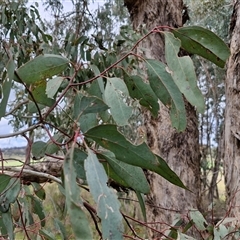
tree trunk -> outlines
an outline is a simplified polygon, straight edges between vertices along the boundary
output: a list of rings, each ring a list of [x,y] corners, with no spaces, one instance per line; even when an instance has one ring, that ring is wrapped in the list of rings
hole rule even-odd
[[[148,222],[154,223],[150,226],[164,233],[164,230],[172,223],[178,212],[185,216],[189,209],[198,208],[198,204],[200,187],[200,160],[197,117],[194,108],[190,104],[186,103],[188,123],[187,128],[184,133],[179,133],[172,128],[167,108],[161,104],[158,117],[154,119],[149,112],[144,111],[144,122],[148,144],[154,152],[164,158],[172,169],[176,172],[183,182],[192,192],[181,189],[173,185],[155,173],[148,172],[147,176],[151,186],[151,191],[147,198],[147,212]],[[174,0],[170,1],[160,0],[141,0],[135,1],[125,0],[125,4],[129,10],[132,22],[135,29],[142,24],[149,30],[157,26],[167,26],[178,27],[182,26],[182,18],[183,4],[182,0]],[[159,34],[153,34],[143,42],[141,46],[149,51],[145,53],[145,57],[152,58],[165,62],[164,49],[164,38]],[[156,232],[151,232],[151,238],[159,239],[162,235]]]
[[[227,73],[225,85],[226,89],[226,101],[225,114],[224,151],[224,158],[225,180],[226,187],[227,201],[230,212],[229,211],[230,216],[237,217],[239,220],[240,214],[240,148],[240,116],[239,112],[240,106],[240,53],[239,55],[240,47],[240,1],[235,1],[234,9],[230,29],[232,33],[230,45],[231,55],[228,61],[227,69]]]

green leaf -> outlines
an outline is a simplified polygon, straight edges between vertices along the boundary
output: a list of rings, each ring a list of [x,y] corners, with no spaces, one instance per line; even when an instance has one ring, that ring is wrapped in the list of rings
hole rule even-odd
[[[38,103],[43,104],[43,105],[51,107],[55,102],[53,99],[47,97],[46,90],[46,84],[47,84],[45,80],[42,80],[37,82],[31,86],[32,91],[31,91],[35,101]],[[32,100],[33,100],[30,95],[29,94],[29,98]]]
[[[14,203],[17,198],[21,188],[20,179],[21,178],[11,178],[10,182],[9,183],[7,188],[8,188],[7,192],[6,193],[6,202],[10,203]]]
[[[17,70],[16,69],[17,74],[17,78],[19,76],[24,83],[28,84],[32,84],[52,77],[62,72],[67,68],[69,64],[69,60],[59,55],[49,54],[43,54],[45,55],[40,55],[31,60],[22,66]]]
[[[73,161],[72,159],[76,173],[77,178],[81,178],[80,179],[85,181],[86,180],[86,176],[84,166],[84,161],[87,157],[87,153],[83,151],[78,148],[75,148],[74,150],[73,157]]]
[[[5,116],[6,110],[7,105],[11,89],[12,85],[12,81],[14,74],[15,67],[16,67],[13,59],[10,59],[6,66],[7,70],[7,78],[5,79],[4,80],[2,84],[3,97],[0,103],[0,120],[1,118],[1,117]]]
[[[75,97],[74,102],[74,115],[75,119],[79,119],[80,116],[84,114],[93,113],[97,113],[102,112],[108,109],[109,107],[100,99],[96,97],[90,96],[84,96],[84,95],[80,93]]]
[[[1,236],[7,237],[8,232],[7,231],[5,224],[4,225],[2,214],[3,214],[1,210],[0,213],[0,228]]]
[[[35,182],[31,182],[32,187],[33,185],[34,193],[40,198],[38,199],[45,200],[46,196],[46,194],[44,188],[39,184]]]
[[[80,125],[80,128],[83,133],[92,128],[98,125],[99,124],[98,120],[97,115],[96,113],[88,113],[90,114],[86,114],[81,116],[79,121]]]
[[[87,218],[83,210],[83,205],[82,201],[80,197],[80,189],[77,184],[76,181],[76,177],[77,177],[74,163],[73,158],[74,160],[74,150],[76,150],[72,147],[68,153],[66,155],[65,160],[63,166],[64,180],[64,184],[67,210],[69,215],[72,228],[76,239],[82,240],[88,239],[92,239],[92,235]]]
[[[60,149],[61,151],[61,147],[60,146],[55,144],[52,140],[53,139],[49,139],[47,143],[47,146],[45,152],[46,154],[50,154],[51,155],[57,153]],[[63,138],[63,134],[58,133],[56,134],[52,137],[54,140],[56,142],[61,144],[63,140],[64,136]]]
[[[179,57],[178,56],[181,44],[180,40],[175,38],[173,34],[168,32],[164,32],[165,38],[165,52],[167,64],[173,79],[176,84],[180,90],[191,104],[196,107],[199,113],[204,113],[205,108],[204,99],[202,94],[197,85],[197,79],[194,68],[192,60],[189,56]]]
[[[167,66],[160,62],[156,60],[150,59],[146,60],[150,85],[153,90],[162,103],[168,107],[170,107],[170,116],[172,124],[178,131],[184,131],[186,127],[187,123],[184,101],[182,95],[174,81],[170,75],[167,70]]]
[[[52,79],[49,79],[48,83],[47,81],[46,89],[46,93],[48,98],[52,98],[53,100],[53,98],[57,92],[61,85],[64,79],[63,77],[56,77]]]
[[[14,231],[13,222],[12,218],[11,211],[9,211],[5,213],[2,213],[2,216],[3,222],[6,228],[8,235],[9,239],[14,239]]]
[[[190,218],[192,219],[196,226],[198,230],[203,231],[206,229],[207,223],[205,219],[201,213],[197,210],[191,210],[190,213]]]
[[[32,151],[33,158],[34,160],[38,160],[44,157],[45,155],[46,150],[47,146],[47,143],[46,143],[42,141],[37,141],[33,143],[31,151]]]
[[[27,105],[27,109],[28,113],[32,113],[30,114],[34,113],[37,113],[38,111],[38,110],[35,103],[33,102],[29,102]],[[38,105],[39,109],[41,110],[47,106],[39,104]]]
[[[190,26],[188,27],[184,27],[172,30],[173,34],[178,38],[181,40],[181,47],[190,53],[199,55],[209,60],[214,63],[218,66],[223,68],[225,64],[226,61],[230,55],[230,51],[226,44],[216,35],[212,32],[208,30],[198,26]]]
[[[101,219],[102,227],[103,239],[123,239],[123,229],[122,216],[119,209],[120,208],[120,204],[116,196],[112,190],[107,186],[107,181],[108,181],[106,173],[103,167],[99,162],[95,154],[88,148],[88,157],[85,161],[85,167],[87,179],[90,189],[90,191],[97,205],[97,210],[98,214]]]
[[[59,219],[55,218],[54,219],[54,224],[56,228],[60,233],[62,239],[68,239],[67,233],[65,227],[61,221]]]
[[[146,209],[145,205],[144,196],[142,193],[135,191],[137,192],[135,192],[138,199],[139,204],[143,215],[144,221],[147,222]]]
[[[128,106],[127,105],[125,100],[128,95],[128,90],[123,80],[122,80],[118,78],[107,78],[107,83],[104,94],[106,103],[107,103],[110,108],[110,111],[114,120],[119,126],[123,126],[128,124],[128,119],[131,117],[132,113],[132,107]]]
[[[103,99],[104,95],[104,83],[102,77],[97,78],[93,83],[92,83],[90,87],[87,91],[90,95],[92,95],[96,96],[101,99]],[[96,76],[100,75],[100,72],[97,66],[95,65],[90,65],[90,67],[94,73],[95,77]]]
[[[41,203],[38,199],[31,195],[27,196],[31,198],[32,205],[32,209],[33,213],[34,213],[39,217],[41,224],[42,227],[46,226],[45,225],[45,214],[43,209],[42,202]]]
[[[89,130],[85,133],[85,137],[89,138],[95,141],[101,146],[113,152],[116,158],[117,159],[123,162],[156,172],[157,173],[173,184],[186,189],[186,188],[178,177],[175,172],[172,171],[164,160],[158,156],[153,154],[149,148],[145,143],[141,143],[143,144],[137,146],[133,145],[128,141],[126,140],[124,136],[117,131],[117,127],[114,125],[100,125]]]
[[[148,192],[149,194],[150,188],[148,182],[146,179],[145,175],[140,167],[133,166],[125,163],[116,159],[114,155],[110,152],[104,152],[106,153],[101,153],[101,156],[105,158],[109,164],[118,176],[124,180],[127,184],[129,186],[136,191],[147,194]]]
[[[12,178],[8,175],[2,174],[0,176],[0,193],[2,193],[6,188],[8,184],[11,179]]]
[[[138,99],[140,104],[145,107],[149,109],[155,117],[157,117],[159,109],[159,106],[158,99],[149,84],[143,82],[142,78],[136,75],[137,76],[133,76],[125,77],[125,82],[128,88],[129,93],[132,98],[134,98]]]
[[[44,237],[45,240],[55,240],[56,239],[53,233],[48,231],[44,229],[39,229],[39,234]]]

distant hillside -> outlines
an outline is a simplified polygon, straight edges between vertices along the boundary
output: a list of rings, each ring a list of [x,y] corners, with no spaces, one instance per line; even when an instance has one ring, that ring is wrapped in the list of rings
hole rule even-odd
[[[25,147],[13,147],[11,148],[6,148],[2,149],[2,152],[7,155],[9,156],[14,155],[25,155]]]

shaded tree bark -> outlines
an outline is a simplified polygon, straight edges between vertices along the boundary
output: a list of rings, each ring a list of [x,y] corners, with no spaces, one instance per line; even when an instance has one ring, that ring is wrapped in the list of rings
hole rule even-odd
[[[237,217],[239,220],[240,214],[240,116],[239,112],[240,108],[240,101],[239,103],[240,95],[240,40],[239,42],[240,34],[240,1],[235,0],[234,8],[230,27],[231,35],[232,33],[230,44],[231,55],[228,61],[227,68],[227,74],[225,83],[226,91],[225,123],[224,140],[224,160],[225,182],[226,186],[227,202],[230,216]]]
[[[199,202],[200,180],[200,160],[198,130],[198,123],[195,109],[190,104],[186,103],[188,123],[186,131],[179,134],[171,125],[168,109],[161,104],[159,114],[157,118],[153,118],[149,112],[144,111],[144,125],[146,130],[147,142],[153,152],[159,155],[165,159],[170,167],[175,171],[184,183],[192,192],[181,189],[173,185],[155,173],[148,172],[147,177],[151,186],[151,191],[147,198],[148,207],[147,212],[148,222],[155,223],[151,226],[162,232],[168,228],[167,224],[171,224],[176,216],[176,213],[180,213],[185,217],[189,209],[198,208]],[[134,29],[142,25],[150,30],[157,26],[165,26],[178,27],[182,26],[182,22],[183,0],[177,0],[168,1],[162,0],[141,0],[135,1],[125,0],[125,4],[129,10]],[[141,47],[148,49],[145,53],[145,57],[157,59],[164,62],[165,61],[164,50],[164,40],[162,35],[158,34],[153,34],[142,43]],[[150,238],[159,239],[162,235],[153,231]]]

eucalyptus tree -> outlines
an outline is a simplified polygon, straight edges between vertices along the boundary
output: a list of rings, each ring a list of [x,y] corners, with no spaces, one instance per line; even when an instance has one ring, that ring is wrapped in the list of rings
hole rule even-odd
[[[155,1],[125,1],[137,32],[135,35],[127,25],[121,29],[120,36],[115,38],[112,44],[100,46],[98,41],[94,42],[89,36],[83,35],[81,31],[72,32],[58,26],[64,38],[57,39],[48,34],[35,6],[26,7],[23,3],[7,2],[1,5],[1,21],[4,40],[1,55],[2,61],[0,117],[18,113],[19,121],[30,118],[32,125],[12,133],[1,135],[0,139],[23,135],[29,142],[25,160],[21,167],[7,166],[5,156],[1,153],[2,167],[0,186],[1,235],[13,239],[19,227],[28,239],[37,239],[41,237],[52,239],[60,238],[92,239],[94,235],[88,221],[92,221],[97,234],[104,239],[123,239],[123,237],[139,237],[129,220],[136,221],[142,225],[149,228],[146,221],[147,215],[151,218],[159,217],[157,195],[161,191],[171,199],[173,205],[165,198],[166,206],[180,212],[185,211],[191,222],[182,231],[178,228],[171,228],[170,234],[157,224],[150,228],[162,236],[178,238],[190,227],[195,226],[202,232],[202,217],[195,218],[199,212],[190,210],[197,207],[197,197],[192,193],[199,185],[199,160],[197,128],[195,108],[202,113],[204,106],[203,96],[198,88],[191,58],[178,56],[181,47],[193,54],[199,54],[222,68],[230,52],[224,42],[211,32],[199,27],[182,28],[182,1],[175,1],[171,3],[153,4]],[[60,218],[53,219],[57,230],[49,229],[46,223],[47,214],[43,208],[46,195],[43,183],[49,181],[56,182],[65,200],[66,214],[69,220],[70,235]],[[132,114],[132,107],[128,102],[135,101],[143,107],[144,121],[147,140],[137,144],[129,141],[118,129],[127,125]],[[144,221],[138,221],[120,210],[120,203],[116,193],[111,187],[117,185],[117,189],[132,189],[138,198]],[[21,96],[16,99],[19,103],[9,112],[7,107],[11,88],[17,85],[24,89]],[[32,140],[26,133],[41,129],[48,136],[47,140]],[[91,204],[81,194],[85,191],[90,192],[92,199]],[[79,16],[78,10],[88,9],[77,1],[75,7]],[[171,224],[173,217],[169,215],[171,219],[163,218],[164,224]],[[146,209],[144,202],[147,193],[147,204],[154,206]],[[78,23],[78,18],[73,18],[78,29],[83,25]],[[158,21],[148,21],[156,16],[162,16]],[[144,173],[145,171],[151,183],[150,185]],[[167,8],[172,18],[168,19]],[[52,157],[45,161],[44,156]],[[53,0],[52,4],[61,3]],[[126,229],[122,221],[126,221]],[[147,233],[141,235],[146,238]]]

